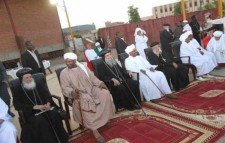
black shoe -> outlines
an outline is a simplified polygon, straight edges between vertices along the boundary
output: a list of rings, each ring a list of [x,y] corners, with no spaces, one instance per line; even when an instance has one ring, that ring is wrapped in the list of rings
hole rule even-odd
[[[136,110],[132,107],[127,107],[129,108],[125,108],[130,111],[132,111]]]

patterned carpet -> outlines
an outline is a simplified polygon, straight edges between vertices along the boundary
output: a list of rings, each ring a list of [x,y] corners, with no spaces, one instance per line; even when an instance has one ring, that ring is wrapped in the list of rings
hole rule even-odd
[[[212,79],[204,82],[193,82],[189,87],[182,91],[176,93],[180,98],[176,100],[164,99],[158,105],[150,102],[146,102],[142,104],[143,108],[147,115],[143,115],[141,110],[132,111],[122,111],[105,126],[99,130],[109,143],[162,143],[200,143],[204,142],[217,143],[225,143],[225,113],[224,108],[225,100],[224,96],[225,84],[225,78],[221,77],[216,77]],[[71,137],[71,143],[95,143],[94,138],[89,130],[86,130]],[[206,101],[208,100],[213,102]]]

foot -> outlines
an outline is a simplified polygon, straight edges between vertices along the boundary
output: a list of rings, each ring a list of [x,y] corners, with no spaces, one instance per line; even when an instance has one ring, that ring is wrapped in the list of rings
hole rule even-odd
[[[177,95],[169,94],[164,95],[168,98],[173,99],[177,99],[179,97],[175,96]]]
[[[133,107],[127,107],[126,109],[130,111],[134,111],[136,109]]]
[[[209,74],[207,74],[206,77],[211,78],[215,77]]]
[[[207,80],[201,77],[197,77],[196,79],[200,81],[205,81]]]
[[[134,108],[137,109],[141,109],[141,106],[137,105],[139,104],[134,104]]]
[[[106,143],[106,141],[104,137],[97,131],[99,130],[95,130],[94,129],[93,134],[97,143]]]
[[[150,100],[152,103],[158,103],[162,100],[158,99],[154,99]]]

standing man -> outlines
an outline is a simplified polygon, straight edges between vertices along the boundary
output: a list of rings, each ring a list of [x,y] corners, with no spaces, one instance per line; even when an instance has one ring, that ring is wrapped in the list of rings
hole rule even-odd
[[[190,24],[192,31],[194,39],[196,39],[201,46],[200,32],[200,26],[195,15],[194,15],[191,17],[192,21],[191,20]]]
[[[117,53],[118,54],[125,53],[125,50],[128,45],[125,41],[123,36],[122,32],[118,31],[117,33],[116,31],[116,36],[115,45]]]
[[[140,55],[141,56],[146,59],[146,55],[145,54],[144,49],[148,48],[147,44],[148,40],[148,38],[149,37],[145,36],[144,31],[140,28],[136,28],[135,33],[136,31],[135,36],[135,43],[137,50]]]
[[[101,46],[102,49],[106,48],[105,47],[105,42],[101,35],[99,33],[98,38],[96,41],[97,42],[99,42]]]
[[[6,70],[2,62],[0,60],[0,97],[9,107],[10,109],[10,96],[8,92],[7,85],[7,77]]]
[[[166,23],[163,25],[163,29],[160,33],[160,41],[162,49],[162,56],[168,60],[173,58],[172,48],[170,43],[174,41],[173,33],[171,29],[170,28],[170,24]]]
[[[101,51],[102,51],[102,50],[101,46],[99,42],[96,42],[95,45],[95,47],[94,51],[96,52],[97,56],[99,56]]]
[[[25,43],[26,51],[21,55],[22,65],[24,67],[29,67],[33,70],[33,74],[36,73],[44,73],[46,75],[45,69],[41,60],[39,52],[36,50],[32,42],[33,41],[26,41]]]
[[[89,70],[84,65],[80,64],[77,60],[77,56],[73,53],[64,53],[64,59],[67,66],[61,73],[60,78],[62,91],[65,96],[73,100],[73,104],[72,106],[74,119],[77,123],[82,124],[87,128],[91,130],[95,138],[97,143],[104,143],[106,142],[103,136],[99,133],[98,129],[106,124],[113,116],[115,112],[112,97],[105,84],[101,81]]]

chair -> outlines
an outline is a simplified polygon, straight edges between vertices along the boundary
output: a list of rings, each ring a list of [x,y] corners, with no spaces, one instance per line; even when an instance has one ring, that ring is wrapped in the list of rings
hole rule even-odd
[[[95,76],[99,78],[100,74],[99,76],[99,70],[101,69],[101,65],[104,64],[103,61],[103,59],[101,58],[93,60],[91,62],[94,72]],[[109,81],[103,81],[106,85],[108,87],[109,91],[111,91],[111,87],[112,81],[111,80]]]
[[[125,59],[129,57],[130,56],[126,53],[120,53],[119,55],[118,53],[118,58],[121,63],[122,68],[125,72],[126,71],[125,64]]]
[[[69,98],[63,95],[64,99],[64,104],[67,116],[68,119],[72,118],[70,116],[69,106],[72,106],[72,102],[74,101],[70,101]],[[62,67],[55,69],[55,70],[57,77],[57,78],[60,84],[60,76],[61,72],[67,67]],[[73,134],[72,133],[72,131],[70,125],[69,126],[69,135]],[[83,125],[80,125],[79,128],[83,130]]]
[[[18,95],[18,90],[21,85],[21,84],[18,78],[13,80],[12,79],[9,83],[9,86],[11,90],[13,97],[18,96],[17,93]],[[45,86],[47,86],[47,84],[46,79],[43,73],[36,73],[38,74],[33,74],[32,77],[33,77],[35,81],[40,81],[37,83],[41,83]],[[25,119],[22,111],[18,111],[19,117],[20,126],[22,127],[26,122],[26,120]],[[55,95],[52,95],[52,98],[54,98],[58,100],[59,107],[62,109],[63,109],[62,105],[61,98]],[[69,130],[71,130],[69,124],[68,118],[63,119],[65,122],[67,128],[68,134],[72,131]]]
[[[175,60],[177,60],[181,61],[182,58],[186,58],[188,59],[188,63],[183,63],[183,65],[189,69],[193,70],[192,71],[194,80],[196,80],[196,78],[197,68],[192,64],[191,64],[190,60],[190,56],[186,56],[180,57],[180,47],[182,43],[181,41],[175,41],[171,43],[172,50],[174,57]]]
[[[148,53],[152,52],[152,48],[147,48],[145,49],[144,50],[145,54],[148,61],[150,61],[150,60],[147,55],[148,55]]]

